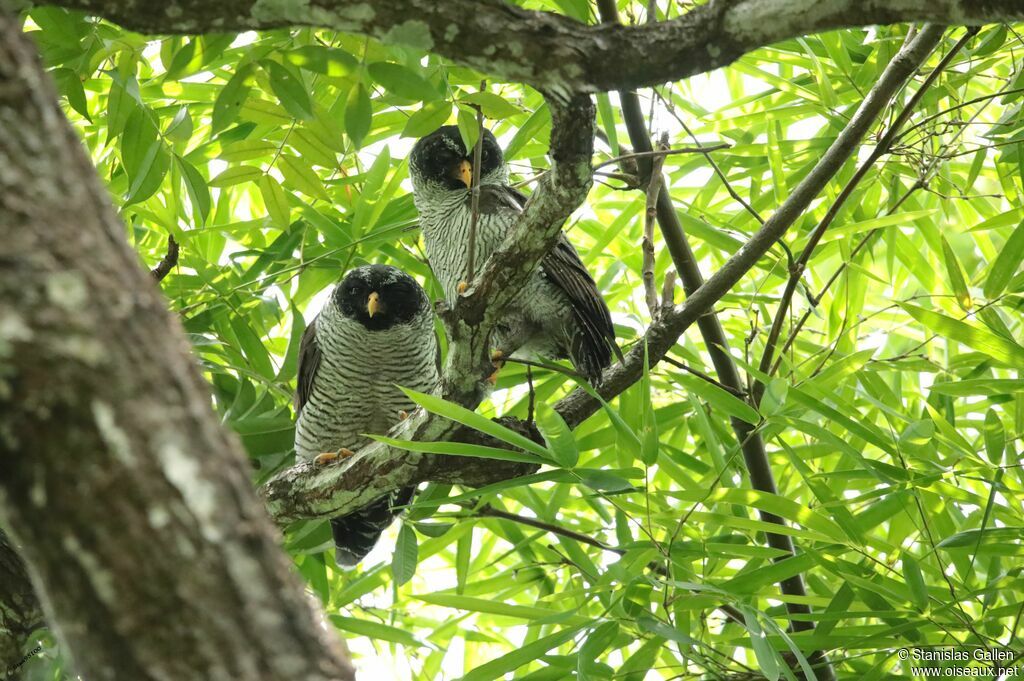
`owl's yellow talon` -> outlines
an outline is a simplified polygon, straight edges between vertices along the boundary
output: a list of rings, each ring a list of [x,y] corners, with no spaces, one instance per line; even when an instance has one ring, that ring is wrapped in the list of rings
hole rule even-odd
[[[352,450],[346,448],[342,448],[333,452],[325,452],[320,454],[314,458],[313,463],[316,465],[321,466],[329,464],[339,460],[343,460],[349,458],[355,454]]]
[[[501,349],[497,349],[491,352],[491,358],[492,362],[499,368],[504,365],[506,357],[505,353]]]
[[[464,293],[469,287],[468,283],[464,281],[460,281],[457,285],[457,292],[460,294]]]

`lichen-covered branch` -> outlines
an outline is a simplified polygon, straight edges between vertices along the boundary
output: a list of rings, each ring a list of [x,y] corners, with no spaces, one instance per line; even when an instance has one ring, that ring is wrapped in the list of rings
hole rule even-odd
[[[495,77],[525,83],[553,94],[627,89],[673,81],[725,66],[751,50],[794,37],[846,27],[911,22],[929,22],[956,25],[1024,20],[1024,4],[1017,0],[814,0],[712,0],[675,19],[636,26],[609,24],[589,26],[559,14],[526,10],[501,0],[229,0],[220,3],[203,0],[170,0],[158,3],[139,3],[126,0],[54,0],[48,4],[83,10],[134,30],[152,33],[194,33],[236,31],[306,25],[369,35],[384,41],[410,44],[441,55]]]
[[[250,481],[248,464],[238,441],[212,413],[208,386],[199,372],[182,329],[127,243],[124,229],[82,145],[58,105],[57,95],[18,19],[0,10],[0,521],[16,543],[42,601],[48,625],[62,641],[80,677],[91,680],[221,679],[296,681],[354,679],[352,667],[337,640],[323,629]]]

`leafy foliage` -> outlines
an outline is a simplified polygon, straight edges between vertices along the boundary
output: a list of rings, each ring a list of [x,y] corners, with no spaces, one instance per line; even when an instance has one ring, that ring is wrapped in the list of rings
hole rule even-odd
[[[757,670],[770,679],[791,675],[781,654],[824,647],[844,678],[911,674],[892,649],[908,646],[1021,646],[1018,629],[1024,606],[1022,472],[1018,444],[1024,425],[1024,351],[1020,321],[1024,250],[1024,70],[1018,58],[1024,39],[1012,25],[983,29],[928,92],[893,150],[856,190],[808,263],[761,408],[678,366],[713,375],[707,349],[693,328],[644,380],[572,433],[548,406],[575,384],[559,372],[533,370],[537,418],[546,443],[519,454],[443,443],[424,451],[543,460],[541,473],[474,491],[429,485],[381,547],[353,574],[334,569],[326,522],[297,523],[286,531],[286,549],[367,672],[390,678],[658,679]],[[31,10],[26,22],[142,258],[152,266],[163,256],[168,236],[181,243],[180,263],[161,285],[193,341],[224,422],[239,433],[253,461],[257,485],[292,460],[292,392],[300,336],[332,284],[349,268],[367,262],[391,262],[419,276],[434,299],[442,297],[421,249],[405,161],[412,140],[451,120],[473,135],[477,106],[506,147],[516,181],[528,182],[544,168],[551,119],[539,94],[514,84],[480,83],[484,76],[408,47],[310,29],[150,39],[60,9]],[[759,50],[719,73],[656,89],[648,98],[653,130],[668,132],[673,147],[725,141],[731,146],[712,155],[719,172],[699,153],[665,158],[670,193],[706,274],[737,249],[810,169],[898,48],[906,29],[869,29],[810,36]],[[636,342],[649,320],[641,285],[644,196],[624,165],[603,167],[588,203],[567,229],[613,310],[622,346]],[[788,273],[787,251],[797,252],[856,167],[848,163],[790,234],[717,308],[737,363],[752,377]],[[730,418],[755,424],[771,456],[779,494],[750,490]],[[778,580],[803,573],[816,631],[788,634]],[[527,415],[526,369],[509,365],[483,415]],[[622,152],[628,138],[614,94],[598,96],[603,161]],[[783,517],[799,551],[791,558],[765,545],[761,510]],[[588,19],[589,2],[544,0],[529,5]],[[53,653],[30,665],[39,678],[63,678]],[[656,281],[673,268],[669,252],[657,241]],[[475,419],[434,400],[429,407],[456,418]],[[622,9],[641,17],[646,3],[626,2]],[[720,605],[735,607],[741,621],[726,620]]]

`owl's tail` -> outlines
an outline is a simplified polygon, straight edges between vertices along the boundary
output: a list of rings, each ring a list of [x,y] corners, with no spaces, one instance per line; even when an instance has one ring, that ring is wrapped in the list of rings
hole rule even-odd
[[[341,568],[354,568],[373,548],[381,535],[390,525],[405,505],[411,501],[415,488],[402,488],[397,493],[380,498],[363,508],[346,515],[335,518],[330,521],[336,548],[335,554],[336,562]]]

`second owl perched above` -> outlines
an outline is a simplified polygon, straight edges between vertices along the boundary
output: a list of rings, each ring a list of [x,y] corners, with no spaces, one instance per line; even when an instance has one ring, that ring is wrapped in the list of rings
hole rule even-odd
[[[492,343],[503,356],[520,353],[554,359],[569,358],[578,371],[596,385],[617,348],[609,310],[575,250],[563,233],[496,326]],[[445,126],[416,142],[410,157],[410,174],[430,265],[450,302],[456,299],[460,282],[468,282],[468,243],[471,221],[472,150],[467,151],[456,126]],[[482,263],[498,248],[518,219],[527,198],[507,183],[508,172],[501,149],[492,133],[484,129],[482,137],[479,210],[475,242],[477,262]]]

